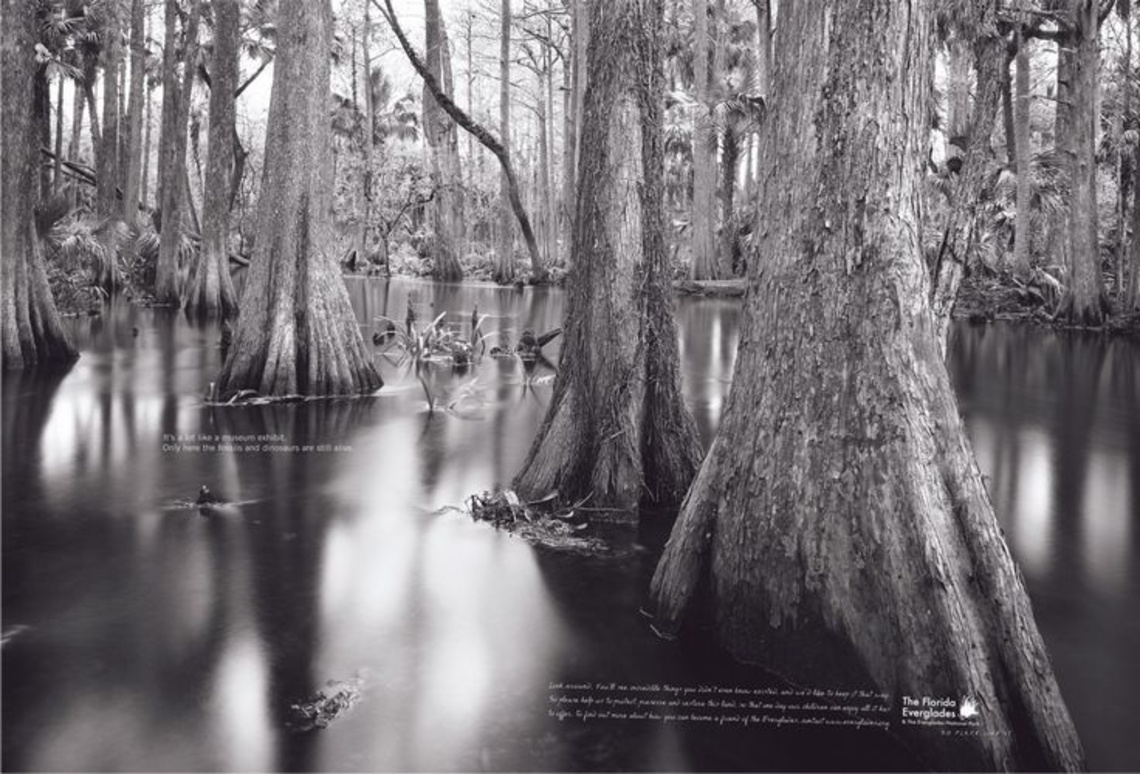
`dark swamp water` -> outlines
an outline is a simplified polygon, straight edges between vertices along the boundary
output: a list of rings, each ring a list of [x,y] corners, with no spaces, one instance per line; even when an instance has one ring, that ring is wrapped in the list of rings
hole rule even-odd
[[[550,554],[441,507],[508,481],[523,457],[550,397],[553,370],[543,364],[527,374],[517,360],[490,359],[460,378],[441,372],[428,377],[446,411],[429,418],[421,387],[381,359],[387,386],[376,399],[242,408],[206,408],[201,398],[221,358],[216,328],[197,329],[171,313],[123,306],[75,325],[83,357],[66,376],[5,376],[3,387],[3,632],[3,769],[10,770],[468,770],[897,768],[914,766],[869,732],[830,737],[827,746],[792,730],[740,733],[645,723],[584,725],[547,716],[548,686],[557,681],[712,683],[759,680],[687,645],[658,641],[637,611],[668,526],[652,522],[616,535],[620,559]],[[1140,349],[1121,342],[1000,325],[956,330],[950,366],[976,452],[1012,547],[1021,565],[1062,686],[1094,769],[1140,769],[1140,567]],[[410,296],[424,317],[446,310],[467,318],[473,306],[495,315],[485,326],[515,337],[524,326],[542,332],[560,324],[561,292],[350,280],[352,299],[362,323],[384,313],[402,321]],[[680,304],[685,392],[706,441],[714,434],[731,376],[740,312],[735,302],[685,299]],[[287,728],[288,708],[331,680],[355,680],[362,695],[357,704],[323,731],[298,733]],[[280,443],[334,447],[313,453],[224,453],[163,451],[163,435],[203,434],[278,436]],[[210,519],[182,505],[204,483],[240,503]]]

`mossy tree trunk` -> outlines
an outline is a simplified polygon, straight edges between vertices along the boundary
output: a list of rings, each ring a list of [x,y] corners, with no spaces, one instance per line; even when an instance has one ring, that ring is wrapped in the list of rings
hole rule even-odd
[[[463,233],[461,210],[462,195],[458,147],[457,127],[433,96],[430,87],[425,84],[423,92],[424,131],[431,156],[431,176],[436,195],[430,206],[433,237],[434,276],[437,280],[454,281],[461,279],[463,275],[458,252]],[[425,0],[425,21],[426,33],[425,64],[449,97],[453,95],[453,76],[449,42],[441,13],[439,0]],[[512,217],[508,202],[508,220]]]
[[[64,332],[49,288],[34,215],[39,179],[37,173],[40,167],[40,133],[33,104],[33,87],[37,68],[35,46],[39,38],[38,6],[19,0],[2,0],[4,24],[0,26],[0,178],[0,337],[3,370],[72,362],[77,355]]]
[[[700,451],[694,424],[681,398],[676,330],[673,318],[665,241],[662,121],[663,89],[660,3],[655,0],[615,0],[591,4],[589,70],[580,148],[577,207],[565,339],[551,405],[513,488],[529,500],[557,490],[565,501],[591,496],[590,505],[627,511],[645,500],[666,504],[679,502],[698,464]]]
[[[217,381],[218,394],[250,388],[266,396],[363,394],[377,390],[382,383],[366,347],[331,249],[332,153],[329,118],[332,17],[330,0],[281,0],[279,11],[279,38],[268,121],[255,246],[242,298],[232,347]]]
[[[229,267],[228,237],[230,228],[231,178],[234,162],[234,145],[236,105],[234,95],[238,86],[240,43],[240,5],[238,0],[214,0],[215,30],[211,74],[207,162],[204,191],[202,246],[192,273],[184,305],[191,314],[204,317],[231,317],[236,311],[236,298]]]
[[[756,213],[764,263],[754,263],[734,382],[718,435],[688,494],[651,584],[658,629],[677,632],[685,622],[709,623],[716,641],[739,659],[758,663],[801,684],[869,686],[895,696],[976,696],[981,709],[977,736],[945,736],[920,727],[901,726],[907,742],[931,765],[953,769],[1079,769],[1082,752],[1058,689],[1017,568],[1001,533],[962,425],[928,301],[929,279],[922,262],[920,213],[931,85],[933,0],[915,0],[904,9],[893,0],[833,1],[805,0],[785,6],[777,39],[777,61],[796,61],[796,67],[778,68],[761,148],[766,169]]]

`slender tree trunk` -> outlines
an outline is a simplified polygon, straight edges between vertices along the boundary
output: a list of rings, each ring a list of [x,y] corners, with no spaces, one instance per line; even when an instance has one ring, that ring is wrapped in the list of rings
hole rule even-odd
[[[265,160],[258,207],[257,237],[241,301],[232,347],[216,383],[219,398],[234,390],[253,389],[264,395],[335,395],[371,393],[383,385],[362,336],[331,249],[330,207],[333,195],[331,127],[327,116],[330,97],[330,61],[333,19],[330,0],[281,0],[278,13],[278,47],[266,135]]]
[[[951,209],[944,238],[932,269],[931,304],[936,330],[945,353],[949,338],[950,325],[959,287],[967,265],[975,259],[979,235],[983,229],[985,180],[995,165],[990,141],[1000,104],[1000,68],[1005,61],[1005,45],[1001,38],[993,36],[979,36],[972,47],[977,70],[976,79],[977,87],[972,112],[962,119],[967,127],[955,135],[954,145],[961,155],[962,164],[951,185]],[[979,4],[983,28],[993,23],[994,5],[987,2]],[[956,109],[958,116],[963,108],[959,105]]]
[[[184,217],[183,207],[193,211],[193,202],[189,189],[186,159],[188,117],[196,69],[195,64],[198,45],[197,41],[201,9],[201,0],[191,0],[184,43],[183,76],[182,86],[169,93],[177,99],[169,126],[169,138],[166,149],[167,156],[161,164],[162,187],[160,248],[157,267],[155,295],[158,302],[179,305],[181,301],[178,277],[179,270],[178,259]],[[164,91],[164,104],[168,93]]]
[[[101,149],[97,156],[97,211],[100,216],[118,219],[122,212],[117,197],[119,161],[119,67],[121,55],[118,3],[108,3],[106,7],[107,18],[105,22],[108,33],[104,37],[102,53],[103,63],[103,112]]]
[[[1030,74],[1031,62],[1029,48],[1030,40],[1024,36],[1020,28],[1017,32],[1017,40],[1015,88],[1015,142],[1017,177],[1014,259],[1014,274],[1025,278],[1031,270],[1030,238],[1032,179],[1030,144]]]
[[[548,119],[547,106],[544,90],[544,75],[541,71],[537,74],[538,86],[538,95],[536,117],[538,140],[538,163],[536,171],[536,187],[535,208],[541,212],[542,226],[541,233],[544,259],[547,263],[553,258],[550,248],[554,225],[550,217],[550,151],[548,143]]]
[[[124,218],[132,227],[138,220],[139,187],[141,176],[143,136],[143,119],[146,56],[145,21],[144,0],[132,0],[130,24],[130,46],[131,50],[129,96],[129,145],[127,153],[127,171],[124,189]]]
[[[55,105],[54,167],[52,177],[52,194],[58,193],[63,183],[62,177],[63,143],[64,89],[65,77],[59,76],[57,83],[57,89]]]
[[[732,260],[735,231],[733,227],[733,217],[735,202],[736,175],[739,157],[739,142],[732,127],[728,126],[723,129],[721,135],[721,211],[721,226],[719,254],[722,260],[722,276],[732,276]]]
[[[466,109],[468,116],[473,115],[474,95],[473,40],[473,31],[474,15],[472,11],[468,11],[464,18],[464,30],[466,61]],[[473,134],[466,132],[467,150],[467,189],[472,193],[475,189],[475,180],[474,173],[477,164],[475,143]],[[470,217],[465,220],[465,240],[469,248],[474,239],[474,218]],[[482,151],[480,146],[479,152],[481,160]]]
[[[72,362],[77,356],[64,331],[49,288],[34,217],[40,162],[41,130],[37,123],[33,94],[37,68],[35,47],[39,39],[38,5],[20,0],[0,0],[4,23],[0,27],[0,193],[0,350],[3,370],[27,368]]]
[[[1130,191],[1132,158],[1124,150],[1123,143],[1117,142],[1118,181],[1117,212],[1119,227],[1115,266],[1116,272],[1116,291],[1119,299],[1126,300],[1126,266],[1129,254],[1128,212],[1127,207]],[[1131,11],[1131,3],[1120,3],[1118,7],[1124,27],[1125,43],[1125,58],[1122,76],[1120,80],[1122,93],[1119,121],[1121,133],[1125,130],[1131,114],[1133,58]]]
[[[1140,311],[1140,143],[1136,144],[1133,153],[1132,169],[1133,181],[1132,188],[1134,193],[1131,220],[1133,237],[1129,244],[1130,279],[1128,283],[1125,299],[1124,308],[1133,312]]]
[[[694,21],[693,43],[694,91],[695,97],[692,156],[693,160],[693,188],[690,231],[692,260],[691,277],[695,280],[717,279],[720,275],[715,240],[716,196],[716,152],[710,111],[709,62],[708,0],[692,0],[692,10]]]
[[[1013,93],[1013,87],[1011,69],[1014,60],[1015,52],[1009,51],[1006,56],[1004,65],[1001,70],[1001,86],[1003,129],[1006,153],[1006,164],[1016,172],[1018,155],[1016,145],[1016,133],[1014,116]]]
[[[375,151],[375,107],[372,83],[371,42],[372,31],[370,5],[366,1],[364,9],[361,52],[363,63],[365,91],[364,98],[364,117],[365,129],[364,133],[361,186],[363,209],[359,241],[359,257],[371,262],[370,247],[372,240],[373,196],[373,158]]]
[[[141,166],[141,175],[139,195],[141,203],[144,209],[149,209],[149,201],[150,164],[152,141],[153,106],[153,91],[147,87],[145,102],[145,119],[143,148],[140,162]]]
[[[32,90],[35,115],[33,121],[33,125],[36,129],[37,133],[35,140],[38,146],[46,149],[51,146],[51,90],[45,66],[38,66],[34,72],[34,81]],[[40,163],[36,165],[37,179],[35,194],[37,201],[47,198],[51,193],[52,180],[51,169],[46,165]]]
[[[1068,277],[1057,317],[1071,325],[1101,327],[1110,309],[1104,287],[1099,249],[1095,145],[1098,122],[1099,25],[1097,16],[1099,5],[1085,0],[1070,0],[1070,11],[1075,47],[1070,64],[1070,88],[1069,147],[1065,156],[1070,178],[1070,198],[1067,261]]]
[[[461,198],[456,125],[434,98],[430,88],[425,83],[423,96],[424,128],[430,155],[432,181],[436,194],[430,206],[433,239],[434,277],[442,281],[456,281],[464,276],[458,254],[458,246],[462,238],[462,226],[459,214]],[[447,95],[451,97],[452,66],[450,59],[450,50],[438,0],[425,0],[426,36],[425,64]],[[506,217],[512,217],[509,208]]]
[[[896,731],[928,764],[952,770],[1080,769],[1082,751],[1052,673],[1017,567],[1004,541],[964,431],[928,305],[919,211],[928,138],[927,121],[882,121],[884,115],[926,116],[930,102],[934,0],[914,0],[902,14],[895,0],[838,3],[806,0],[783,5],[776,60],[797,63],[775,73],[772,107],[761,141],[766,169],[756,215],[764,266],[753,266],[736,374],[717,437],[686,499],[651,584],[658,630],[676,633],[683,621],[707,620],[718,643],[739,659],[756,662],[792,681],[879,690],[901,704],[903,697],[974,697],[980,706],[976,732],[958,736],[894,722]]]
[[[85,107],[86,103],[84,91],[80,83],[73,81],[72,120],[71,135],[68,148],[68,161],[77,164],[81,163],[80,154],[82,135],[82,127]],[[78,206],[80,194],[80,186],[76,185],[71,189],[71,203],[73,208]]]
[[[642,499],[663,503],[679,503],[700,457],[695,426],[682,401],[664,232],[662,108],[663,86],[660,3],[650,0],[614,0],[592,4],[589,73],[579,165],[579,191],[564,347],[550,408],[513,487],[527,500],[556,491],[568,502],[590,495],[592,505],[623,510],[635,508]]]
[[[497,260],[494,275],[496,281],[502,284],[512,282],[515,276],[514,240],[509,199],[510,193],[506,170],[502,170],[500,176],[500,210]],[[501,0],[500,47],[500,137],[504,148],[511,149],[510,105],[510,39],[511,11],[510,0]]]
[[[771,0],[754,0],[757,16],[758,40],[757,39],[758,53],[756,71],[757,86],[761,95],[766,97],[769,93],[771,86],[771,75],[773,70],[772,59],[772,23]]]
[[[576,121],[577,99],[574,84],[578,65],[575,54],[577,18],[575,0],[563,0],[570,15],[571,37],[567,45],[562,70],[563,130],[561,200],[559,227],[561,246],[560,258],[563,265],[569,267],[571,260],[571,244],[575,203],[574,198],[575,160],[577,137],[577,125]]]
[[[177,52],[178,44],[177,26],[178,14],[178,0],[165,0],[162,84],[162,94],[158,159],[155,184],[155,199],[160,210],[164,203],[164,193],[166,181],[174,161],[171,151],[174,137],[177,132],[177,121],[179,101],[178,62]],[[158,273],[162,273],[161,266]]]
[[[95,157],[95,169],[99,168],[99,156],[102,146],[102,135],[95,95],[95,86],[98,75],[96,58],[88,56],[83,67],[83,81],[84,95],[87,107],[89,131],[92,148],[92,152]]]
[[[229,268],[230,186],[234,155],[232,137],[235,131],[236,107],[234,94],[238,85],[240,45],[240,0],[213,0],[214,22],[214,49],[212,57],[207,167],[204,190],[202,243],[184,305],[192,314],[204,317],[231,317],[236,311],[236,299]]]
[[[970,106],[970,85],[971,63],[973,56],[969,41],[963,39],[964,35],[957,32],[948,44],[949,62],[948,70],[947,131],[949,142],[947,150],[947,163],[952,159],[963,159],[970,132],[971,117]]]
[[[543,265],[552,265],[557,259],[557,242],[558,228],[557,195],[554,188],[555,168],[555,119],[553,74],[554,60],[551,49],[553,42],[549,42],[543,45],[544,61],[544,75],[546,118],[544,130],[545,147],[544,151],[545,161],[543,184],[547,227],[546,231],[547,247]],[[548,41],[553,41],[553,25],[549,14],[546,19],[546,30]]]

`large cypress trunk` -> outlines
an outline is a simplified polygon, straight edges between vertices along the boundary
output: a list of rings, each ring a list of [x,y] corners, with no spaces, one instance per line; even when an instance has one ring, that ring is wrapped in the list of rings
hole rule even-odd
[[[64,332],[49,288],[34,217],[40,162],[40,131],[36,124],[32,93],[36,66],[35,46],[38,39],[37,6],[22,0],[2,0],[4,24],[0,26],[0,208],[0,337],[3,369],[18,369],[47,364],[72,362],[77,356]]]
[[[332,17],[330,1],[282,0],[279,11],[279,40],[266,137],[265,159],[258,213],[255,248],[242,297],[233,344],[216,385],[220,396],[232,390],[253,389],[264,395],[324,395],[369,393],[382,385],[365,344],[331,250],[330,206],[333,192],[331,130],[328,114]]]
[[[693,421],[683,405],[664,236],[661,11],[659,0],[615,0],[591,4],[589,70],[580,148],[577,207],[564,347],[551,405],[514,486],[525,499],[556,491],[566,500],[576,500],[590,494],[592,505],[623,510],[634,508],[644,498],[661,503],[678,503],[695,471],[700,452]]]
[[[768,123],[760,141],[766,169],[756,213],[763,262],[753,262],[735,378],[717,437],[686,499],[651,584],[658,628],[676,632],[685,621],[709,621],[716,640],[733,655],[808,685],[875,687],[900,701],[902,696],[976,697],[980,707],[977,735],[947,737],[919,726],[899,729],[928,764],[951,769],[1078,769],[1082,752],[1058,689],[1016,565],[1005,544],[958,414],[928,300],[929,279],[922,262],[919,206],[928,141],[933,2],[803,0],[782,9],[776,59],[798,65],[777,69]]]
[[[456,125],[437,103],[429,87],[425,85],[423,99],[425,137],[431,153],[431,173],[436,195],[431,205],[431,220],[433,229],[434,277],[439,280],[452,281],[462,279],[463,272],[459,261],[458,246],[462,239],[463,229],[460,207],[462,199]],[[451,97],[453,79],[449,44],[438,0],[425,0],[426,45],[425,63],[445,92]]]
[[[238,0],[214,0],[215,28],[209,122],[207,165],[204,192],[202,245],[185,300],[185,307],[193,314],[207,317],[232,315],[236,310],[235,292],[229,270],[228,243],[230,220],[230,191],[234,154],[233,137],[235,133],[235,92],[238,86],[238,73],[240,34],[240,6]]]
[[[1071,0],[1069,13],[1071,43],[1074,49],[1070,59],[1068,98],[1068,144],[1064,157],[1070,180],[1068,248],[1066,252],[1068,281],[1058,314],[1059,318],[1073,325],[1099,327],[1110,310],[1104,287],[1099,250],[1095,142],[1099,117],[1097,107],[1099,56],[1099,35],[1098,4],[1082,0]]]

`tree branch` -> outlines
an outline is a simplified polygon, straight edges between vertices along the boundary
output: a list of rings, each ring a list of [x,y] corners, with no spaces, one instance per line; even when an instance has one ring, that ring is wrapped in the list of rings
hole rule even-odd
[[[497,138],[463,111],[442,88],[437,80],[411,45],[397,19],[390,0],[370,0],[388,23],[413,67],[421,77],[438,105],[447,113],[456,124],[472,135],[496,156],[507,179],[510,203],[526,242],[534,266],[541,266],[537,242],[528,217],[522,205],[516,176],[511,163],[510,150]]]

